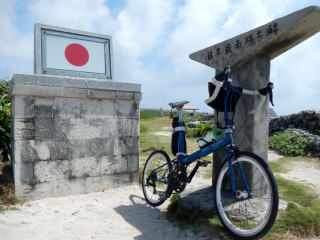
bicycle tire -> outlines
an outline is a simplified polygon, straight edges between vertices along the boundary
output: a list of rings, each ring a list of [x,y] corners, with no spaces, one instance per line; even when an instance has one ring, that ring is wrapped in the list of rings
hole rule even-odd
[[[218,170],[218,173],[215,179],[216,186],[215,191],[215,205],[219,219],[229,233],[238,239],[258,239],[264,236],[271,228],[275,221],[277,215],[279,202],[277,186],[272,172],[266,162],[258,156],[249,152],[240,152],[239,157],[235,160],[232,161],[232,167],[236,167],[237,161],[245,170],[243,172],[250,171],[252,175],[249,179],[248,183],[252,196],[248,197],[245,190],[244,191],[238,190],[237,194],[232,194],[231,188],[229,180],[228,162],[226,159]],[[240,176],[235,175],[237,189],[242,187],[240,171],[238,170]],[[266,210],[266,214],[264,217],[258,216],[264,207]],[[266,180],[267,185],[262,185],[262,180]],[[254,223],[261,219],[261,222],[255,226]],[[254,189],[256,184],[260,185],[258,189]],[[268,191],[271,199],[266,198]],[[247,210],[252,206],[253,210]],[[254,173],[252,167],[256,168]],[[244,221],[244,215],[245,215],[246,221]],[[261,173],[261,177],[257,174]],[[253,166],[250,168],[250,163]],[[245,229],[247,228],[251,228],[252,225],[252,229]]]
[[[148,178],[151,178],[150,174],[152,170],[162,165],[167,168],[162,170],[161,168],[158,172],[165,172],[163,176],[162,176],[164,181],[169,181],[168,178],[170,176],[172,169],[172,165],[170,159],[168,155],[165,151],[161,150],[156,150],[150,154],[144,166],[142,174],[142,188],[145,199],[149,205],[155,207],[160,205],[171,195],[172,191],[172,186],[168,182],[168,184],[153,182],[154,187],[148,184]],[[151,194],[147,190],[148,187],[152,187],[154,195],[152,198]],[[153,160],[161,160],[154,165],[151,165]],[[149,168],[150,165],[150,170]],[[158,193],[158,198],[157,196]]]

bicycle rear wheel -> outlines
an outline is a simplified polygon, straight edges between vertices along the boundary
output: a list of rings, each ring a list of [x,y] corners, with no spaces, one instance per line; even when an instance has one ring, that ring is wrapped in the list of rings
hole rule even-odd
[[[147,202],[152,206],[159,206],[170,196],[172,192],[172,188],[170,182],[168,178],[172,168],[171,164],[170,159],[167,153],[161,150],[158,150],[151,153],[146,162],[143,170],[142,181],[142,185],[143,193]]]
[[[215,203],[218,215],[221,221],[229,233],[238,239],[258,239],[265,235],[271,228],[276,218],[278,209],[278,192],[274,177],[267,164],[259,157],[253,153],[241,152],[238,158],[232,162],[232,167],[234,174],[236,189],[236,193],[232,193],[230,182],[230,173],[227,159],[221,166],[216,178]],[[246,180],[242,179],[244,175]],[[242,175],[240,169],[242,169]]]

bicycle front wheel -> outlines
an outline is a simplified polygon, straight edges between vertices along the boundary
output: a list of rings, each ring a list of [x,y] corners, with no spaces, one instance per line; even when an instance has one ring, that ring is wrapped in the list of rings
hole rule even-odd
[[[221,166],[216,179],[215,202],[218,215],[221,221],[229,233],[238,239],[257,239],[262,237],[270,230],[276,218],[278,209],[278,192],[274,177],[268,165],[259,157],[253,153],[241,152],[238,158],[232,161],[233,177],[231,176],[227,159]],[[232,191],[231,180],[234,177],[235,192]]]
[[[152,206],[158,206],[162,204],[170,195],[172,191],[171,185],[169,179],[169,175],[172,169],[170,159],[167,153],[161,150],[158,150],[151,153],[146,162],[143,170],[142,181],[142,185],[143,193],[147,202]]]

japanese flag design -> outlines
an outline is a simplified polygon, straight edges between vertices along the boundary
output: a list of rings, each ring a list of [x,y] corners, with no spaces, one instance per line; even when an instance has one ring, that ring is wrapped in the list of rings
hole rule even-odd
[[[99,42],[82,40],[74,38],[65,37],[59,36],[47,35],[46,38],[46,68],[68,70],[89,72],[98,73],[105,73],[105,48],[104,43]]]

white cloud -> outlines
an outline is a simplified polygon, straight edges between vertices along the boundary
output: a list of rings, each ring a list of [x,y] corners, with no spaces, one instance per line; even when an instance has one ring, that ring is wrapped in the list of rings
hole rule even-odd
[[[118,43],[127,50],[130,50],[130,55],[133,55],[137,57],[141,57],[146,54],[159,44],[160,41],[162,41],[167,22],[171,19],[173,8],[173,1],[153,0],[154,1],[144,0],[131,0],[123,11],[122,10],[117,18],[120,29],[116,33]]]
[[[184,2],[171,0],[127,0],[121,10],[117,9],[117,14],[111,14],[107,0],[33,0],[24,2],[23,14],[28,15],[25,25],[32,26],[36,22],[96,32],[113,36],[115,75],[117,81],[142,83],[143,93],[142,107],[166,107],[168,102],[185,99],[203,110],[211,111],[204,104],[204,100],[207,96],[207,83],[214,74],[214,69],[208,67],[190,60],[188,54],[237,35],[301,8],[316,2],[316,0],[301,1],[295,0],[280,1],[276,0],[243,0],[239,1],[229,0],[185,0]],[[315,36],[272,61],[271,80],[275,82],[275,110],[279,113],[288,113],[310,108],[319,108],[320,94],[316,87],[318,79],[316,72],[320,58],[318,48],[319,36]],[[22,24],[17,24],[19,13],[16,8],[18,1],[1,0],[0,19],[0,77],[10,72],[32,72],[33,56],[33,32],[26,32]]]
[[[318,66],[320,61],[319,50],[318,52],[319,34],[309,39],[285,53],[272,61],[271,70],[271,80],[276,84],[275,93],[275,103],[276,105],[275,110],[284,114],[295,112],[308,109],[320,109],[320,92],[318,88],[319,82]]]
[[[106,0],[67,0],[69,1],[61,0],[32,0],[29,5],[27,9],[32,17],[33,22],[39,22],[47,24],[79,29],[86,31],[95,31],[99,32],[103,31],[108,31],[113,32],[116,27],[115,23],[110,16],[108,7],[105,4]]]
[[[1,0],[0,21],[0,57],[1,61],[0,68],[0,78],[4,78],[13,73],[17,68],[23,72],[29,72],[31,73],[33,69],[32,64],[32,56],[33,50],[32,33],[21,34],[16,26],[17,18],[15,10],[16,1],[10,0]],[[30,71],[27,70],[30,69]]]

